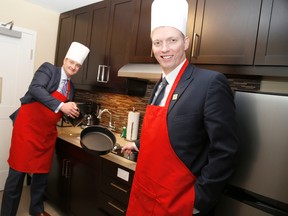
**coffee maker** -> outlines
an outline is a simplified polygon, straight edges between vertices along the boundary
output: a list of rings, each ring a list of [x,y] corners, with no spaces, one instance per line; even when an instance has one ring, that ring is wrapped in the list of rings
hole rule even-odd
[[[97,117],[100,107],[100,105],[90,101],[85,101],[87,102],[76,102],[77,106],[79,109],[84,119],[81,124],[81,127],[84,128],[89,127],[87,126],[97,125],[99,124],[99,120]]]

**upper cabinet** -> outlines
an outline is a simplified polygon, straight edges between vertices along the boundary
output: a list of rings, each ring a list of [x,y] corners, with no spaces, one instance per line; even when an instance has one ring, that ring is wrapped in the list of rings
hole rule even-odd
[[[130,53],[129,61],[135,63],[155,63],[157,62],[152,53],[152,45],[150,37],[151,25],[151,5],[153,1],[154,0],[141,0],[143,1],[138,1],[138,6],[139,10],[135,17],[135,23],[132,37]]]
[[[121,67],[129,62],[129,50],[134,20],[133,18],[136,12],[136,0],[111,0],[100,2],[91,6],[91,21],[90,30],[91,30],[89,42],[90,52],[87,62],[88,62],[88,71],[82,82],[83,86],[91,86],[101,88],[107,91],[118,92],[126,92],[127,78],[117,77],[118,71]]]
[[[240,65],[245,66],[249,65],[268,66],[288,66],[288,2],[284,0],[221,0],[217,1],[209,0],[198,0],[196,14],[194,29],[192,39],[191,56],[190,61],[195,64],[218,65]],[[259,67],[260,68],[246,69],[248,73],[260,75],[273,75],[267,68]],[[283,71],[283,67],[278,69]]]
[[[189,7],[187,30],[187,35],[190,39],[190,46],[187,51],[187,57],[191,63],[204,67],[226,73],[257,75],[268,75],[287,76],[288,54],[288,0],[282,0],[191,0],[187,0]],[[60,67],[72,40],[81,42],[90,48],[90,54],[78,74],[72,78],[77,88],[90,90],[96,88],[111,92],[126,93],[128,84],[127,79],[117,76],[119,69],[127,63],[157,63],[152,53],[152,46],[150,37],[151,25],[151,5],[154,0],[106,0],[61,14],[59,25],[56,64]]]
[[[117,76],[118,71],[121,67],[129,62],[129,52],[134,22],[133,18],[136,14],[136,8],[138,0],[107,0],[61,14],[59,28],[56,64],[60,67],[71,42],[76,41],[82,43],[90,48],[90,52],[80,71],[72,78],[76,88],[90,90],[96,87],[109,91],[122,93],[126,91],[127,79],[123,78]]]
[[[288,0],[263,0],[261,15],[259,26],[258,40],[257,43],[255,61],[255,65],[269,65],[288,66]]]
[[[218,1],[210,0],[198,0],[194,30],[192,39],[191,62],[198,64],[232,64],[251,65],[253,64],[255,45],[257,37],[257,33],[258,23],[261,6],[261,0],[216,0]]]

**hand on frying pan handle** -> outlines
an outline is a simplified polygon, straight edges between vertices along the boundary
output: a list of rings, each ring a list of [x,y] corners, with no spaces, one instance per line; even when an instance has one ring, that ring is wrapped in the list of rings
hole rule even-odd
[[[128,143],[124,145],[121,150],[121,153],[126,153],[131,154],[133,150],[135,151],[139,151],[134,142],[126,142]]]

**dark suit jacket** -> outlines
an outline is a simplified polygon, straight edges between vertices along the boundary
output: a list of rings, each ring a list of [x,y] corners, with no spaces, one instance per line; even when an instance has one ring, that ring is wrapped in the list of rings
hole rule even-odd
[[[59,106],[61,102],[50,94],[57,90],[60,82],[61,76],[61,68],[53,65],[45,61],[38,69],[35,73],[31,83],[28,90],[24,96],[20,100],[22,104],[26,104],[37,101],[41,103],[53,111]],[[70,92],[68,100],[72,100],[74,96],[74,86],[72,82],[70,82]],[[17,109],[10,117],[13,121],[17,115]]]
[[[188,65],[175,90],[174,95],[178,95],[176,100],[172,100],[169,105],[167,120],[170,142],[175,152],[188,168],[197,178],[195,185],[196,198],[195,201],[195,207],[202,213],[204,213],[214,206],[221,193],[226,182],[233,172],[238,146],[238,141],[236,129],[234,98],[232,92],[224,75],[217,72],[196,68],[192,65]],[[150,103],[157,88],[158,82],[153,91],[150,99]]]

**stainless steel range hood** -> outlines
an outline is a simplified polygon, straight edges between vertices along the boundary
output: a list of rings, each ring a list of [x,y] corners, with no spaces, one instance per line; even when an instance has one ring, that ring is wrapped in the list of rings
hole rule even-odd
[[[157,81],[159,80],[161,76],[162,70],[159,64],[145,64],[129,63],[120,68],[118,72],[118,76],[121,77],[125,77],[134,78],[143,79],[151,81]]]

